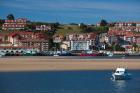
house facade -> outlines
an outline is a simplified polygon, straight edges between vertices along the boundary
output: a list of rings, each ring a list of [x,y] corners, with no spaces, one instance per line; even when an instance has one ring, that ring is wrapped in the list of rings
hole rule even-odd
[[[125,31],[136,32],[140,32],[140,22],[117,22],[113,25],[115,26],[113,27],[108,28],[111,30],[118,30]]]
[[[36,30],[39,31],[50,31],[51,30],[51,26],[41,25],[40,26],[36,26]]]
[[[2,29],[5,30],[18,30],[25,29],[25,28],[27,24],[28,20],[24,18],[18,18],[20,19],[12,20],[5,20],[5,22],[2,26]]]
[[[128,50],[133,50],[132,47],[133,49],[133,44],[135,44],[139,46],[140,48],[139,44],[140,46],[140,34],[136,34],[132,32],[127,31],[115,30],[110,30],[109,29],[108,34],[110,38],[109,41],[110,39],[110,43],[113,42],[119,43],[119,44],[127,50],[130,49]],[[113,39],[114,38],[116,39]]]
[[[69,46],[71,51],[76,51],[74,50],[78,51],[76,50],[81,51],[90,50],[90,46],[91,47],[95,45],[95,41],[96,35],[95,33],[88,33],[86,34],[70,34],[66,36],[66,41],[69,41]]]
[[[18,49],[20,48],[24,48],[25,50],[25,48],[29,49],[27,48],[37,49],[39,52],[48,51],[48,47],[49,47],[48,43],[49,43],[47,36],[46,37],[43,33],[27,32],[14,32],[16,33],[12,33],[7,35],[0,35],[1,36],[0,39],[1,40],[0,43],[0,47],[5,46],[5,49],[7,46],[7,48],[11,47],[9,48],[14,48],[14,47]]]

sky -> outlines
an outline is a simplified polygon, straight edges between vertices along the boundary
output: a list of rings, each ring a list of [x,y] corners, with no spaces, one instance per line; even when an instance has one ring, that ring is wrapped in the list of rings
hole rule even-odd
[[[116,22],[123,21],[128,22],[133,21],[140,22],[140,0],[0,0],[0,18],[5,19],[8,14],[12,14],[16,17],[14,18],[26,18],[32,21],[52,22],[67,23],[82,23],[93,24],[97,23],[102,19],[104,19],[108,21],[109,22]]]

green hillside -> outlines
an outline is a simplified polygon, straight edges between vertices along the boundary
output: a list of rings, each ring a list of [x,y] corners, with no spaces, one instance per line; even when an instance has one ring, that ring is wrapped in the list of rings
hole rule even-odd
[[[78,25],[60,25],[58,29],[57,30],[56,34],[61,35],[71,34],[76,33],[83,33],[80,31],[82,31]]]

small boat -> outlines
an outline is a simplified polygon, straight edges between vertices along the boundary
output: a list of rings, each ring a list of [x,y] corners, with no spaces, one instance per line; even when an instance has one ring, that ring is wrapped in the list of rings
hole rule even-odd
[[[128,74],[125,68],[117,68],[115,72],[112,74],[112,78],[115,80],[126,80],[131,79],[131,74],[129,72]]]

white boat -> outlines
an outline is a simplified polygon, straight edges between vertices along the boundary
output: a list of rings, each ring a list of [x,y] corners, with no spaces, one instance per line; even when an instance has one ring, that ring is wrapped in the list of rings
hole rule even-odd
[[[112,78],[115,80],[126,80],[131,79],[131,74],[129,72],[128,74],[125,68],[117,68],[115,72],[112,74]]]

